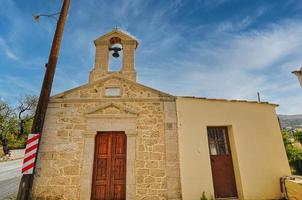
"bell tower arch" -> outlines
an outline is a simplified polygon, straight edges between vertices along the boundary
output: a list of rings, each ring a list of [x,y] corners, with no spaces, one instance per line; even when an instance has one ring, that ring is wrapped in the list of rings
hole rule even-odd
[[[112,31],[96,39],[94,42],[96,49],[95,61],[93,70],[90,73],[89,82],[93,82],[109,74],[118,73],[122,75],[129,80],[136,81],[135,60],[135,51],[138,46],[138,42],[136,38],[125,32],[115,27]],[[121,49],[123,52],[123,56],[121,70],[113,72],[109,70],[109,57],[114,55],[114,57],[118,56]],[[118,44],[122,47],[116,47],[115,44]]]

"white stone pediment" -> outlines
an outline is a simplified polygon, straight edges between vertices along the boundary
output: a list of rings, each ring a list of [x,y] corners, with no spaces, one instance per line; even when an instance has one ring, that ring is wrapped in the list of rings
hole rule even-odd
[[[137,116],[139,112],[137,109],[118,103],[105,103],[90,110],[86,113],[86,117],[93,118],[104,118],[102,117],[111,118],[120,118],[137,117]]]

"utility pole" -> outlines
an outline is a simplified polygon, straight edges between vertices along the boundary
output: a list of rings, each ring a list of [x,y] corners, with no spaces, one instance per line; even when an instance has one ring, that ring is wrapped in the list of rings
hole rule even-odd
[[[65,22],[67,17],[70,4],[70,0],[64,0],[61,10],[59,18],[57,22],[55,33],[53,40],[49,57],[43,82],[35,115],[32,126],[31,133],[34,134],[40,134],[40,139],[42,134],[43,126],[48,104],[52,86],[54,76],[59,54],[60,46],[63,34]],[[19,187],[18,195],[16,200],[27,200],[31,199],[35,168],[36,166],[36,160],[34,170],[32,174],[23,174]],[[38,155],[39,149],[39,144],[37,153]],[[37,161],[37,155],[36,158]]]

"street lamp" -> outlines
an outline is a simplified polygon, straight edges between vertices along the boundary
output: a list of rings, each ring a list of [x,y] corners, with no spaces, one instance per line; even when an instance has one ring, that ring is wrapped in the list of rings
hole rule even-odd
[[[300,70],[292,71],[292,73],[296,75],[300,83],[301,88],[302,86],[302,68],[301,66]]]
[[[58,20],[55,16],[59,15],[61,13],[59,12],[51,14],[45,14],[33,15],[33,19],[38,22],[39,22],[41,16],[46,17],[52,18],[56,20]]]

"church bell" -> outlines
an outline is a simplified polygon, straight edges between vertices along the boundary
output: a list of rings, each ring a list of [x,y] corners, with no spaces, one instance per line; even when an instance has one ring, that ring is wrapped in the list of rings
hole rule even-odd
[[[116,58],[120,57],[119,56],[119,51],[123,50],[122,49],[122,48],[117,47],[113,47],[108,49],[110,50],[108,51],[113,51],[112,56]]]

